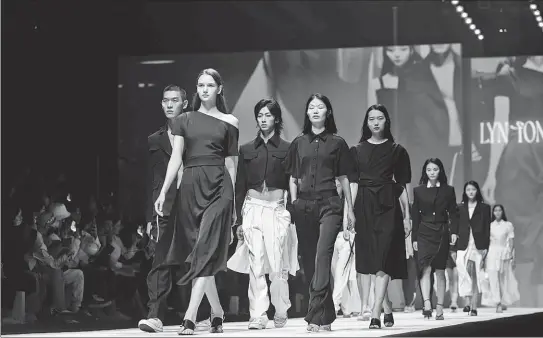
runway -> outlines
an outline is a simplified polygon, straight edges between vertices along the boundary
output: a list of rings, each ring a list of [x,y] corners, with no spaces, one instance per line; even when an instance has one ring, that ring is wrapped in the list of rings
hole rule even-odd
[[[420,311],[409,313],[394,312],[395,324],[392,328],[383,328],[379,330],[368,330],[369,322],[359,321],[355,318],[339,318],[332,324],[332,332],[305,333],[306,324],[302,318],[289,319],[286,327],[279,329],[274,329],[272,320],[268,324],[268,329],[262,330],[247,330],[248,322],[224,322],[224,334],[211,334],[207,331],[196,331],[195,336],[205,337],[209,336],[218,337],[275,337],[279,336],[290,337],[302,336],[353,337],[377,337],[393,335],[403,335],[440,328],[469,323],[484,322],[503,319],[514,317],[543,313],[543,309],[517,308],[511,308],[500,314],[496,313],[494,308],[481,308],[477,317],[471,317],[462,312],[452,313],[446,308],[444,321],[424,320]],[[145,333],[136,328],[113,330],[81,331],[77,332],[56,332],[10,335],[1,335],[7,337],[66,337],[70,336],[87,337],[170,337],[177,336],[178,326],[166,326],[163,333],[157,334]]]

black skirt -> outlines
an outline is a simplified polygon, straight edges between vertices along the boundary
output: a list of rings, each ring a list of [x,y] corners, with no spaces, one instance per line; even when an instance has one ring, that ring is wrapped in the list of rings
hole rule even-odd
[[[450,256],[449,249],[449,232],[447,223],[437,223],[421,222],[419,226],[417,239],[418,253],[418,257],[419,275],[421,275],[424,268],[430,266],[434,270],[438,269],[443,270],[447,267],[447,262]]]

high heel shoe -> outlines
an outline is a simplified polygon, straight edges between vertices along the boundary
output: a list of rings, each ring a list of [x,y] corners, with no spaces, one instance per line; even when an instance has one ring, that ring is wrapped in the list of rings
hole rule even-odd
[[[443,309],[443,305],[441,304],[436,304],[436,315],[435,319],[438,320],[444,320]],[[438,307],[442,308],[441,309],[441,313],[439,315]]]
[[[385,313],[384,316],[383,322],[385,327],[392,327],[394,324],[394,318],[392,313],[388,314]]]
[[[210,331],[210,333],[223,333],[223,326],[224,316],[222,317],[214,317],[211,322]]]
[[[423,311],[423,315],[425,319],[430,319],[432,317],[432,313],[433,311],[431,305],[431,301],[429,300],[424,300],[424,304],[426,304],[426,302],[429,302],[430,304],[430,308],[428,311],[424,306]]]
[[[470,315],[471,316],[477,316],[478,314],[477,310],[473,309],[475,310],[471,310]]]
[[[471,311],[471,307],[470,306],[466,306],[463,308],[463,312],[468,313]]]
[[[178,335],[193,335],[195,331],[196,326],[194,322],[190,320],[186,319],[185,319],[178,332]]]
[[[381,323],[380,319],[376,318],[372,318],[370,322],[369,329],[381,329]]]

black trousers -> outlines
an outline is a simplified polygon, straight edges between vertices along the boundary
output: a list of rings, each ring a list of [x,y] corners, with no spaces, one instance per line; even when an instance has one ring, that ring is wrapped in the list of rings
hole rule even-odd
[[[305,276],[307,280],[311,279],[309,287],[309,299],[308,312],[304,320],[310,324],[323,325],[331,324],[336,318],[332,295],[331,278],[331,262],[336,238],[342,226],[343,206],[342,200],[336,195],[326,198],[305,198],[302,193],[294,204],[294,217]]]
[[[178,285],[173,281],[179,279],[175,277],[184,274],[182,266],[171,266],[163,265],[162,262],[153,259],[153,263],[150,271],[147,277],[147,282],[149,299],[148,306],[149,307],[148,318],[157,318],[164,321],[168,308],[168,297],[174,287],[178,289],[177,293],[180,297],[185,294],[190,293],[191,285]],[[152,232],[153,238],[158,238],[157,245],[158,245],[168,223],[168,218],[158,216],[158,224],[156,224],[156,218],[153,222],[153,227]],[[211,308],[205,295],[199,308],[196,321],[200,321],[209,318],[211,313]],[[184,302],[182,302],[178,311],[183,312],[188,306],[188,299]]]

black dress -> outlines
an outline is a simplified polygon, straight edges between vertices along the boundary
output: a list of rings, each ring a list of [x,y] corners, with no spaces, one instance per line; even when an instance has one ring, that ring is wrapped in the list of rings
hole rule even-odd
[[[413,196],[412,219],[413,225],[412,238],[413,242],[417,242],[418,249],[417,258],[420,274],[425,267],[430,266],[434,269],[445,270],[450,255],[449,250],[450,234],[458,234],[458,212],[456,202],[455,191],[452,186],[445,185],[437,187],[428,187],[423,184],[413,189]]]
[[[155,260],[161,259],[163,265],[173,266],[186,264],[186,273],[182,276],[178,276],[177,284],[186,284],[197,277],[213,276],[219,272],[227,270],[227,258],[231,235],[234,192],[232,181],[225,166],[225,157],[238,155],[238,129],[229,123],[201,112],[194,111],[178,116],[172,128],[172,134],[184,136],[185,150],[183,158],[184,170],[180,185],[165,232],[157,245]]]
[[[399,198],[403,191],[405,185],[411,181],[410,159],[406,150],[400,145],[389,140],[381,144],[373,144],[365,141],[351,148],[357,167],[357,177],[350,182],[357,182],[359,187],[355,202],[354,209],[356,220],[355,250],[356,258],[356,269],[358,273],[367,274],[375,274],[379,271],[383,271],[393,279],[407,279],[407,268],[405,242],[405,234],[403,226],[403,217]]]

